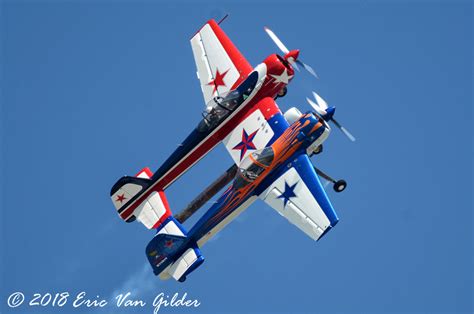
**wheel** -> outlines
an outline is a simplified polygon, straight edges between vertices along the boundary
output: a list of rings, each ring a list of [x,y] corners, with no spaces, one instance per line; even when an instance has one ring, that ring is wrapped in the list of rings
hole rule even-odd
[[[334,183],[333,189],[338,193],[344,191],[347,186],[347,185],[346,181],[341,179]]]
[[[279,91],[277,95],[279,96],[277,97],[284,97],[287,93],[287,88],[286,86],[284,87]]]
[[[180,282],[184,282],[186,280],[186,276],[182,276],[181,279],[180,277],[178,281]]]
[[[313,151],[313,155],[315,155],[319,154],[323,152],[323,146],[322,144],[320,145]]]
[[[125,221],[128,223],[130,223],[136,220],[136,217],[133,215]]]

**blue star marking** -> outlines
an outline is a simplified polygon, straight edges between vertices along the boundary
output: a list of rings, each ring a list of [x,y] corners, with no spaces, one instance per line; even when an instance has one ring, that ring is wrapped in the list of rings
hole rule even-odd
[[[285,185],[284,192],[277,198],[282,198],[284,203],[284,206],[285,208],[288,202],[291,198],[296,197],[296,194],[294,192],[294,190],[298,182],[297,182],[291,186],[290,187],[286,181],[285,180]]]

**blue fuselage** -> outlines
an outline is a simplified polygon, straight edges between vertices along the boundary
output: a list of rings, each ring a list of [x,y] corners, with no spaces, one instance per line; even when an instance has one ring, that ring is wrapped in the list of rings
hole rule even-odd
[[[203,216],[188,233],[189,238],[197,242],[207,235],[212,235],[214,229],[218,230],[222,223],[227,224],[231,219],[224,220],[240,209],[245,209],[246,205],[251,203],[249,199],[262,193],[282,172],[286,171],[288,165],[294,158],[307,151],[308,147],[321,140],[322,135],[326,133],[328,128],[327,124],[312,113],[309,113],[304,115],[290,126],[279,113],[282,123],[286,123],[287,127],[286,131],[272,143],[270,145],[274,152],[272,163],[259,174],[258,178],[244,186],[235,183],[241,180],[237,177],[234,182],[224,193],[218,200]]]

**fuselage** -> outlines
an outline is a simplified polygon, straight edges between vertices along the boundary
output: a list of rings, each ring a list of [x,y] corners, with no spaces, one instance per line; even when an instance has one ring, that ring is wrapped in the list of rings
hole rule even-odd
[[[224,113],[219,117],[218,123],[207,123],[208,116],[204,117],[198,125],[153,175],[150,186],[144,191],[134,197],[118,210],[119,215],[126,221],[130,220],[136,207],[154,191],[164,190],[223,140],[262,99],[269,97],[275,98],[280,91],[287,85],[294,75],[294,70],[286,60],[280,56],[272,54],[260,64],[238,85],[233,87],[228,95],[235,91],[241,96],[234,107],[222,109]]]
[[[287,128],[285,132],[271,145],[260,151],[256,151],[243,160],[239,168],[239,170],[232,184],[221,197],[196,224],[189,232],[189,237],[193,239],[201,245],[200,239],[208,238],[210,234],[215,228],[219,228],[220,224],[235,211],[240,209],[251,197],[255,196],[256,192],[264,190],[269,184],[275,180],[275,176],[280,173],[283,167],[287,167],[291,160],[300,154],[306,152],[308,148],[319,144],[327,138],[330,129],[325,121],[311,113],[307,113]]]

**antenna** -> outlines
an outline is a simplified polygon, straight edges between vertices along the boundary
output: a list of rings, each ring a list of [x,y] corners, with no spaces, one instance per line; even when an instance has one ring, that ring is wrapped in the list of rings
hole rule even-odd
[[[218,23],[219,26],[229,15],[228,12]]]

